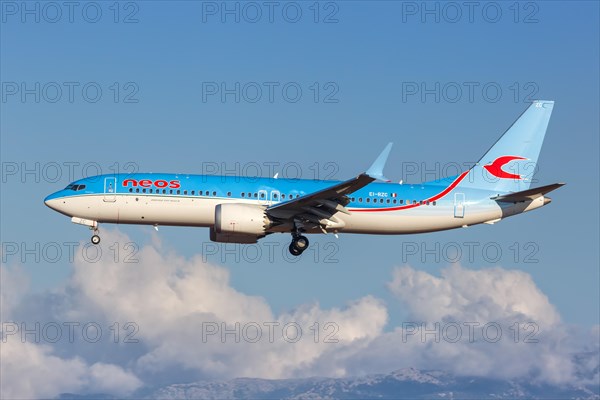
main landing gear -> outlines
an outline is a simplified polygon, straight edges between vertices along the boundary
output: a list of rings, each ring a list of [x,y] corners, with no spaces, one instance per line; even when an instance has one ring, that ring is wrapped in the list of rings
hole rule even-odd
[[[289,246],[289,250],[292,255],[297,256],[301,255],[303,251],[307,249],[309,245],[309,240],[304,236],[297,232],[293,234],[292,241]]]

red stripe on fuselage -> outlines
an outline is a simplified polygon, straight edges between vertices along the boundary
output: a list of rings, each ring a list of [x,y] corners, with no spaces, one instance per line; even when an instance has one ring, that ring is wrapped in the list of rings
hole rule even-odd
[[[423,200],[425,202],[429,202],[436,201],[442,198],[455,188],[466,176],[470,171],[465,171],[459,176],[446,188],[441,192],[427,199]],[[371,212],[390,211],[403,210],[417,207],[423,205],[427,205],[420,202],[402,206],[394,207],[380,208],[364,209],[366,208],[358,209],[349,209],[349,211],[354,212]]]

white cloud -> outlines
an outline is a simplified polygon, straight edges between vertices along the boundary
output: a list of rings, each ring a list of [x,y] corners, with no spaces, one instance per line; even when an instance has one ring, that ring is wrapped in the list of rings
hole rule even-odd
[[[86,262],[79,251],[69,284],[40,299],[33,296],[19,298],[26,289],[26,280],[17,268],[3,269],[2,298],[12,318],[19,319],[14,310],[18,303],[33,302],[35,307],[20,307],[18,311],[36,309],[36,316],[20,316],[22,320],[41,319],[53,321],[94,321],[104,327],[105,337],[113,332],[108,329],[115,321],[120,324],[119,344],[106,340],[94,344],[61,342],[54,344],[21,343],[16,335],[2,345],[2,396],[7,398],[30,397],[50,397],[63,392],[128,394],[144,383],[174,383],[210,378],[224,379],[238,377],[284,378],[314,376],[340,376],[389,371],[405,367],[444,370],[457,374],[503,377],[531,376],[543,382],[566,382],[574,379],[575,369],[571,361],[572,339],[554,307],[525,272],[500,269],[469,270],[456,265],[443,270],[440,277],[408,267],[395,268],[389,288],[410,312],[412,321],[422,321],[431,330],[437,323],[497,322],[503,330],[503,339],[494,344],[483,341],[468,342],[466,330],[460,342],[421,340],[418,334],[407,335],[407,327],[399,326],[384,333],[389,311],[380,299],[368,296],[349,302],[344,308],[322,309],[318,303],[301,305],[294,310],[277,315],[263,297],[246,295],[230,285],[228,269],[203,262],[200,256],[186,259],[164,248],[158,240],[144,246],[127,263],[122,252],[117,263],[109,246],[116,242],[122,248],[131,239],[117,231],[103,230],[102,256],[97,263]],[[536,344],[511,341],[510,325],[515,322],[534,322],[539,328]],[[137,344],[123,343],[125,322],[132,322],[140,329],[134,333]],[[290,343],[295,335],[294,325],[284,337],[282,328],[291,322],[302,328],[302,337],[295,343]],[[257,325],[261,330],[261,338],[251,343],[257,332]],[[221,337],[224,326],[231,332]],[[326,339],[336,339],[338,343],[326,343]]]
[[[407,305],[416,318],[423,318],[428,321],[441,321],[448,317],[468,322],[469,318],[479,321],[501,321],[507,318],[532,319],[541,326],[548,328],[560,323],[560,317],[548,298],[537,288],[530,275],[522,271],[514,270],[506,270],[498,267],[480,270],[468,270],[456,264],[442,270],[440,278],[407,266],[395,269],[392,280],[388,285],[391,291]]]
[[[98,343],[60,343],[55,346],[64,353],[76,356],[83,352],[85,359],[57,358],[57,363],[76,363],[79,379],[48,387],[41,385],[38,394],[55,395],[55,390],[83,390],[88,393],[102,391],[113,392],[112,388],[123,387],[131,389],[137,387],[137,377],[150,381],[157,379],[167,382],[179,381],[183,375],[191,379],[212,378],[229,378],[239,376],[282,378],[313,375],[317,372],[343,376],[345,369],[319,370],[320,360],[333,351],[357,352],[371,340],[381,334],[387,321],[387,309],[379,299],[369,296],[351,302],[344,308],[322,309],[317,303],[302,305],[290,312],[276,316],[264,298],[241,293],[231,286],[227,269],[203,262],[200,256],[186,259],[162,248],[160,242],[141,247],[133,258],[136,262],[114,261],[114,252],[110,248],[115,242],[122,246],[131,240],[119,232],[104,230],[102,256],[97,262],[89,263],[78,251],[71,280],[63,290],[52,293],[62,299],[51,302],[37,301],[46,307],[36,315],[51,321],[77,321],[81,325],[92,320],[104,328],[105,336],[113,334],[106,329],[116,321],[123,327],[126,322],[133,322],[139,329],[134,336],[140,344],[102,342]],[[102,386],[103,376],[111,375],[124,385]],[[123,367],[96,363],[109,357],[118,358]],[[253,344],[244,337],[255,338],[257,325],[261,330],[262,337]],[[220,333],[225,328],[232,330],[237,325],[237,333],[222,337]],[[203,331],[208,332],[208,325],[220,329],[216,334],[203,336]],[[44,379],[44,373],[31,373],[31,379]],[[49,348],[31,345],[37,351],[45,350],[50,357]],[[24,389],[12,386],[10,394]],[[336,339],[339,343],[325,343],[325,339]],[[299,337],[296,326],[303,330]],[[135,376],[127,372],[130,367]],[[18,340],[16,336],[8,341]]]
[[[0,315],[2,315],[2,320],[6,321],[11,319],[11,314],[16,306],[21,302],[25,294],[28,290],[29,285],[29,281],[23,269],[18,267],[9,268],[2,265],[0,271]]]
[[[63,358],[54,355],[51,346],[20,341],[12,339],[3,343],[0,352],[1,375],[0,398],[5,399],[25,399],[54,397],[65,392],[87,391],[94,393],[111,393],[119,395],[128,395],[143,384],[139,379],[119,366],[100,363],[89,365],[79,357]]]
[[[53,397],[65,392],[90,391],[97,393],[113,393],[119,395],[128,395],[141,386],[142,382],[132,373],[117,365],[102,363],[95,363],[91,365],[79,356],[65,357],[57,355],[51,343],[44,343],[44,337],[54,337],[54,332],[42,335],[42,328],[36,329],[35,323],[25,323],[23,327],[31,332],[23,337],[21,333],[21,324],[18,306],[27,301],[28,279],[23,269],[19,266],[8,267],[3,264],[0,268],[0,315],[2,316],[0,352],[0,399],[24,399]]]
[[[120,395],[124,395],[129,394],[140,387],[142,383],[136,376],[116,365],[98,362],[90,366],[86,375],[88,376],[87,389],[94,393],[108,393]]]
[[[470,271],[456,264],[441,271],[440,277],[406,266],[395,269],[388,287],[406,306],[411,313],[409,320],[392,332],[383,334],[370,344],[367,350],[353,358],[354,372],[362,372],[366,369],[413,367],[424,369],[442,369],[456,374],[506,378],[530,377],[539,381],[554,383],[574,382],[575,367],[572,361],[572,353],[575,347],[567,327],[560,323],[559,315],[546,296],[537,288],[530,275],[520,271],[497,268]]]

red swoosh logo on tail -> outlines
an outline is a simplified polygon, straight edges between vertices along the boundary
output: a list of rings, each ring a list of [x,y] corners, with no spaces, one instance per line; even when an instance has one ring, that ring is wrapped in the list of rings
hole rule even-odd
[[[523,160],[527,159],[522,157],[516,156],[501,156],[489,164],[483,167],[494,176],[499,178],[512,179],[516,179],[520,180],[523,179],[520,174],[515,174],[504,171],[502,167],[508,163],[514,160]]]

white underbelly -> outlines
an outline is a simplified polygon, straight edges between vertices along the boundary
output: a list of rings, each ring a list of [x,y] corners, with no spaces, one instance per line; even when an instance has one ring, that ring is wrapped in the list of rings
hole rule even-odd
[[[500,208],[488,208],[470,212],[466,211],[463,217],[454,217],[454,207],[439,207],[434,210],[428,208],[405,210],[369,212],[354,212],[350,215],[335,215],[344,221],[345,225],[339,232],[352,233],[393,234],[402,234],[419,233],[458,228],[467,225],[472,225],[500,218],[502,214]]]
[[[150,196],[118,195],[108,199],[104,196],[84,196],[72,197],[67,200],[70,213],[74,216],[93,220],[102,223],[142,224],[175,225],[207,227],[214,224],[214,211],[217,204],[233,200],[220,198],[198,198],[167,196]]]

